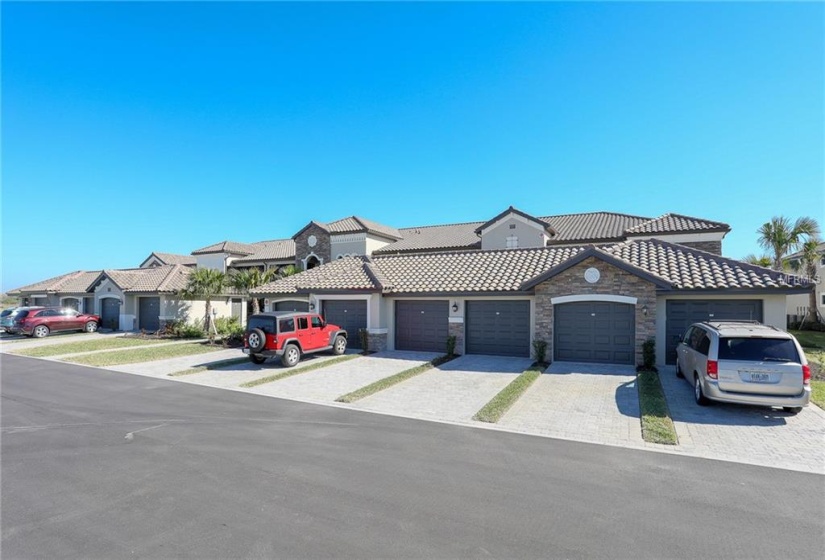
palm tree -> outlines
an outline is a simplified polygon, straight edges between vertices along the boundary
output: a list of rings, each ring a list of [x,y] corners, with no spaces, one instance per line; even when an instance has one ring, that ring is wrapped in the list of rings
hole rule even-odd
[[[819,236],[819,226],[815,219],[808,217],[798,218],[792,225],[790,219],[783,216],[774,217],[757,230],[759,237],[758,244],[765,249],[773,252],[773,269],[778,270],[783,270],[783,259],[787,254],[796,250],[807,240]]]
[[[758,256],[754,254],[750,254],[742,259],[744,263],[745,262],[750,264],[768,268],[772,266],[772,260],[769,256],[764,254]]]
[[[259,287],[272,281],[277,275],[275,269],[270,269],[263,271],[257,268],[251,268],[233,271],[228,278],[228,284],[243,293],[252,300],[252,313],[256,314],[260,312],[260,303],[259,299],[250,295],[250,291],[255,288]]]
[[[203,268],[198,268],[191,273],[188,279],[187,285],[181,292],[181,296],[187,299],[205,299],[205,318],[204,325],[207,331],[210,342],[214,342],[214,328],[212,328],[212,313],[211,300],[222,293],[227,283],[227,279],[226,274],[218,270]]]
[[[802,245],[801,252],[801,256],[802,268],[809,281],[814,282],[817,275],[817,270],[820,257],[820,240],[813,238],[808,240]],[[815,322],[819,321],[819,315],[817,305],[817,296],[815,288],[809,294],[809,303],[808,307],[807,320]]]

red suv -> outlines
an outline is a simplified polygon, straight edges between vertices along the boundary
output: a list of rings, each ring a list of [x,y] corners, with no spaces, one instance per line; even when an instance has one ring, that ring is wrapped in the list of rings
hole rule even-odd
[[[248,354],[252,363],[261,364],[269,357],[278,356],[285,367],[292,367],[299,362],[303,354],[332,350],[333,354],[340,355],[345,352],[347,344],[347,332],[338,326],[326,323],[320,315],[311,313],[291,312],[267,312],[250,316],[244,336],[244,353]]]
[[[47,308],[35,311],[30,311],[25,317],[15,318],[14,331],[37,338],[47,337],[51,332],[76,330],[91,332],[97,331],[100,323],[100,316],[81,313],[71,308]]]

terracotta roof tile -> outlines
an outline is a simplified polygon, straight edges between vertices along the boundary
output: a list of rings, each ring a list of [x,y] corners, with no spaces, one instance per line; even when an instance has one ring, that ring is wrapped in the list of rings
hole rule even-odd
[[[367,272],[366,267],[369,261],[368,257],[345,257],[297,274],[274,281],[251,291],[256,294],[295,293],[300,291],[349,290],[377,290],[378,287]]]
[[[178,264],[190,266],[196,265],[197,259],[191,255],[184,255],[168,253],[154,252],[152,254],[156,256],[163,264],[170,265]]]
[[[656,218],[642,223],[627,229],[626,234],[647,234],[692,232],[713,231],[730,231],[730,226],[727,224],[673,213],[669,213]]]
[[[259,242],[251,245],[254,249],[253,253],[245,257],[234,260],[233,264],[237,263],[239,264],[265,261],[294,260],[295,256],[295,242],[291,239],[281,239]]]
[[[253,254],[255,250],[253,244],[248,244],[231,241],[223,241],[194,251],[193,250],[192,255],[216,253],[226,253],[248,255]]]

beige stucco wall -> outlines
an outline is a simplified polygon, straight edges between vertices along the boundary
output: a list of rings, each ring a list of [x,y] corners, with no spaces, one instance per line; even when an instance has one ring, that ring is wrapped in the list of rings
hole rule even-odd
[[[205,300],[191,300],[181,299],[170,295],[161,297],[160,306],[160,319],[168,321],[175,320],[180,320],[192,323],[198,321],[202,322],[205,316],[205,312],[206,304]],[[231,298],[220,297],[212,300],[211,304],[213,309],[217,310],[217,317],[231,317]]]
[[[331,256],[332,260],[336,260],[341,256],[348,256],[362,255],[366,254],[366,235],[362,233],[357,234],[331,235],[330,240]]]
[[[227,255],[222,253],[216,254],[196,255],[197,268],[205,268],[217,270],[226,273]]]
[[[518,248],[544,247],[547,239],[545,232],[539,225],[524,219],[519,216],[512,215],[504,218],[499,223],[495,224],[481,235],[482,250],[507,249],[506,238],[515,234],[518,238]],[[512,225],[514,229],[509,228]]]
[[[389,244],[391,241],[368,234],[366,236],[366,254],[371,255],[375,251]]]

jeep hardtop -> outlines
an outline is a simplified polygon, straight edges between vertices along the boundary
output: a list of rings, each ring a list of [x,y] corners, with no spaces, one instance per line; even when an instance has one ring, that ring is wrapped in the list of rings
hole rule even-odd
[[[248,354],[252,363],[261,364],[269,357],[278,356],[285,367],[292,367],[298,363],[304,354],[331,350],[333,354],[340,355],[345,352],[347,344],[347,332],[338,326],[326,323],[322,317],[316,313],[298,312],[265,312],[249,316],[244,336],[244,353]]]

